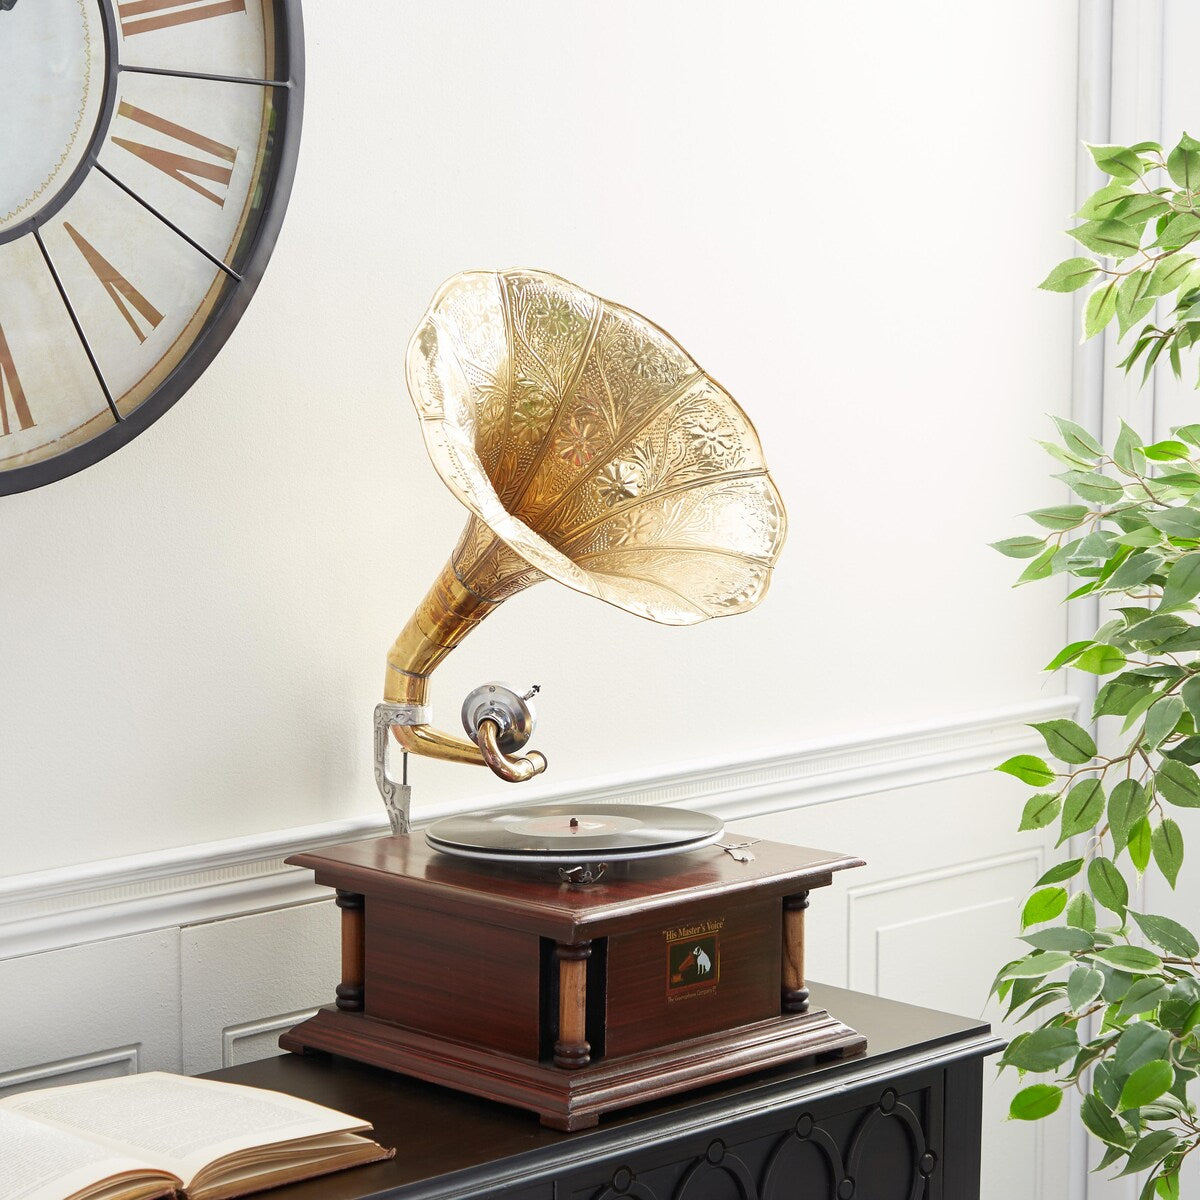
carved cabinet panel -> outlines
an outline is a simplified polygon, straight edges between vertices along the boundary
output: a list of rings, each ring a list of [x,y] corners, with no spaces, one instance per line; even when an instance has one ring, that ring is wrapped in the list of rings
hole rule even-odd
[[[966,1196],[945,1194],[940,1166],[945,1152],[945,1071],[934,1070],[819,1100],[781,1105],[778,1110],[714,1123],[711,1129],[638,1150],[557,1181],[557,1196],[565,1200],[972,1200]]]

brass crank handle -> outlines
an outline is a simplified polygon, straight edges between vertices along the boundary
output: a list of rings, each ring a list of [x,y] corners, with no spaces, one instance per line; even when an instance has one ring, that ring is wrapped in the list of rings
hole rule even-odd
[[[498,745],[500,728],[496,721],[485,719],[478,724],[477,742],[484,762],[495,774],[506,781],[517,782],[525,781],[546,770],[547,761],[544,755],[536,751],[530,751],[527,756],[511,757],[505,754]]]

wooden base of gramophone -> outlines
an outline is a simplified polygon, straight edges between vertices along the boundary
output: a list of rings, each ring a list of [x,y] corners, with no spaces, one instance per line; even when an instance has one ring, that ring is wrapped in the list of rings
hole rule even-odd
[[[284,1050],[330,1052],[537,1112],[545,1125],[569,1131],[595,1125],[602,1113],[797,1059],[847,1057],[864,1051],[866,1039],[824,1011],[809,1011],[804,979],[804,922],[809,890],[830,884],[834,871],[863,864],[857,858],[768,842],[753,845],[754,861],[742,864],[716,847],[614,865],[596,885],[575,889],[553,879],[553,867],[477,863],[432,851],[418,834],[354,843],[292,857],[288,862],[314,869],[317,882],[337,888],[343,919],[342,975],[335,1003],[280,1037]]]

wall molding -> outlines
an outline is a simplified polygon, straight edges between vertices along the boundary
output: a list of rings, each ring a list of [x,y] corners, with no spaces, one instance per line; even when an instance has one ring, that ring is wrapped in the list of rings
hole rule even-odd
[[[314,886],[309,872],[287,866],[283,859],[302,850],[387,834],[388,828],[381,805],[379,812],[308,826],[14,876],[0,879],[0,960],[122,936],[228,918],[328,898],[328,890]],[[1028,723],[1074,714],[1078,701],[1062,694],[964,718],[883,729],[862,736],[809,743],[744,759],[689,764],[674,771],[599,779],[579,788],[553,790],[543,786],[523,791],[521,801],[625,802],[695,806],[732,821],[981,773],[1037,741]],[[464,802],[419,815],[418,826],[437,817],[478,806]]]

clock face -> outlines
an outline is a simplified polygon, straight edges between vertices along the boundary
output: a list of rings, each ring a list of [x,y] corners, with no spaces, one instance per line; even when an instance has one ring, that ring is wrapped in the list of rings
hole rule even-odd
[[[302,94],[300,0],[0,0],[0,80],[5,81],[6,115],[0,126],[0,495],[38,486],[90,465],[145,429],[196,380],[234,327],[261,276],[282,220],[297,154]]]

